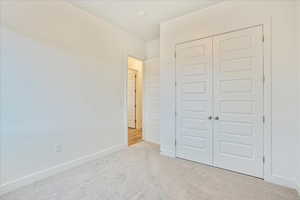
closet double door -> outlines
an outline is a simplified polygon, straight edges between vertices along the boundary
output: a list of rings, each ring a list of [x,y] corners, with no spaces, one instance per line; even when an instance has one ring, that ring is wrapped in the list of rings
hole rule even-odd
[[[212,37],[184,43],[176,46],[176,156],[182,158],[254,176],[259,177],[263,177],[263,39],[262,26],[251,28]]]

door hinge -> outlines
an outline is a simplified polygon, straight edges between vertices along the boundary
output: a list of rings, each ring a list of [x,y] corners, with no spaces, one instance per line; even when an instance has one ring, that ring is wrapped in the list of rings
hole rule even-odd
[[[177,82],[175,82],[175,87],[177,87]]]
[[[266,121],[265,116],[263,116],[262,121],[263,119],[263,123],[265,123],[265,119]]]
[[[265,40],[265,36],[263,34],[262,36],[262,42],[266,41]]]
[[[265,163],[265,157],[264,155],[262,161],[263,159],[263,163]]]
[[[265,75],[263,75],[263,83],[265,83],[266,77],[265,79]]]

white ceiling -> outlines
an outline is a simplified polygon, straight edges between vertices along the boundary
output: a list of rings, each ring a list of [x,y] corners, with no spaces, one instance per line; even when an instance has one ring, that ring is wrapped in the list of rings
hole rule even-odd
[[[159,37],[159,26],[160,22],[176,17],[181,16],[190,12],[210,6],[223,1],[223,0],[152,0],[111,0],[107,1],[99,0],[68,0],[73,4],[89,12],[94,15],[101,17],[105,19],[111,23],[119,26],[123,29],[129,32],[134,34],[144,40],[147,41],[155,39]]]

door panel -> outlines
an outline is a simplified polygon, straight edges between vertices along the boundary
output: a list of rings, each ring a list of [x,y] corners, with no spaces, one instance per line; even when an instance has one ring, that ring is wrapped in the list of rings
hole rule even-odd
[[[250,29],[222,35],[214,38],[213,44],[214,52],[214,116],[220,117],[219,120],[214,120],[214,164],[215,166],[239,172],[258,177],[263,177],[263,124],[262,120],[263,114],[263,63],[262,54],[263,50],[262,41],[262,27],[256,27]]]
[[[132,71],[133,70],[128,70],[128,107],[128,127],[131,128],[136,128],[136,72]]]
[[[186,159],[200,162],[208,164],[212,164],[212,121],[207,118],[211,115],[212,107],[212,39],[205,39],[191,42],[176,46],[176,76],[177,84],[176,91],[177,97],[176,110],[177,114],[176,121],[176,156]]]

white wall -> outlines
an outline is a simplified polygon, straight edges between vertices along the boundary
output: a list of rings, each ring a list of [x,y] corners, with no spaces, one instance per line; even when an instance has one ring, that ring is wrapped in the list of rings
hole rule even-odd
[[[160,122],[159,118],[160,114],[159,110],[160,108],[160,97],[159,90],[160,92],[160,87],[159,70],[160,72],[159,63],[160,61],[159,56],[159,40],[154,40],[146,43],[146,59],[144,63],[144,104],[145,102],[144,109],[144,139],[147,141],[159,144],[160,142],[159,140]]]
[[[160,132],[161,150],[162,154],[166,154],[171,156],[175,156],[175,96],[174,47],[176,43],[187,41],[242,28],[266,23],[270,25],[265,31],[272,34],[266,36],[266,40],[269,41],[267,48],[271,49],[272,55],[271,59],[272,67],[272,94],[272,124],[272,140],[268,145],[273,147],[266,150],[268,155],[268,171],[264,171],[266,180],[285,185],[295,187],[295,177],[296,171],[299,171],[295,158],[300,156],[295,147],[298,145],[297,140],[299,118],[299,110],[295,109],[299,104],[299,92],[296,92],[299,81],[298,75],[299,71],[295,57],[295,21],[296,13],[294,1],[251,1],[242,1],[240,2],[234,1],[232,2],[227,2],[168,21],[161,24],[160,35],[161,75],[160,82],[161,89],[160,93],[161,97],[161,118],[160,122],[161,126]]]
[[[160,40],[158,39],[154,40],[153,40],[146,42],[146,59],[156,58],[160,56]]]
[[[15,3],[6,3],[1,5],[1,117],[2,155],[1,159],[2,177],[1,190],[8,190],[61,169],[64,163],[76,160],[73,164],[78,162],[80,158],[86,159],[102,153],[106,150],[115,150],[127,145],[124,127],[126,123],[124,117],[124,101],[127,96],[124,89],[125,77],[127,73],[127,54],[144,59],[144,42],[136,38],[106,22],[87,13],[67,3],[57,1],[38,3],[36,1],[23,3],[19,2]],[[56,145],[61,145],[61,151]],[[51,168],[55,166],[59,168]]]

